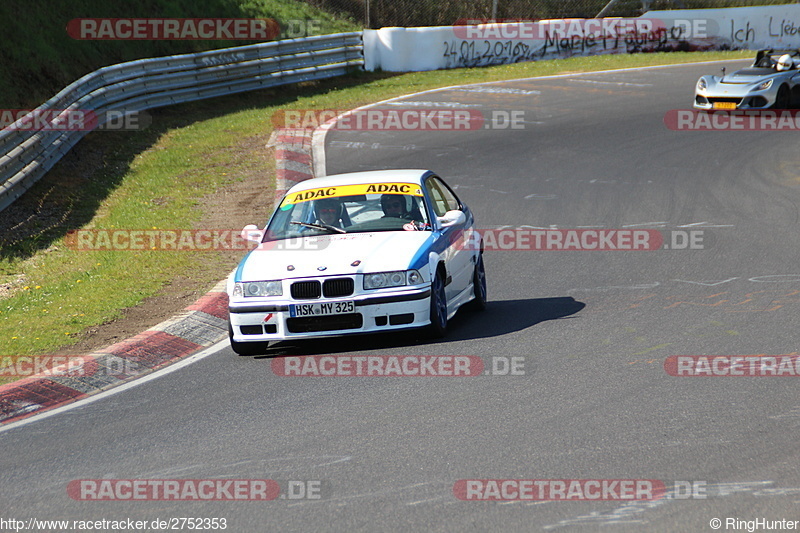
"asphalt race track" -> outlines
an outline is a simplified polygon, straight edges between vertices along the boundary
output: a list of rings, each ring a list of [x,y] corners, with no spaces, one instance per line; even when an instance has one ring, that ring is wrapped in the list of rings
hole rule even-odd
[[[328,173],[381,168],[429,168],[440,173],[475,212],[481,228],[657,230],[667,247],[649,251],[488,250],[485,255],[491,303],[485,313],[459,312],[445,341],[430,342],[414,334],[364,337],[275,346],[275,356],[312,354],[481,356],[489,368],[518,360],[518,373],[469,377],[279,377],[272,372],[272,358],[237,357],[226,345],[190,366],[89,404],[0,433],[0,504],[4,517],[81,520],[226,518],[228,531],[711,531],[712,518],[745,520],[800,520],[798,377],[785,376],[671,376],[663,365],[669,356],[746,356],[798,354],[800,163],[796,132],[760,131],[694,132],[669,130],[662,119],[669,110],[689,108],[696,78],[719,70],[720,63],[524,80],[416,95],[380,108],[471,109],[498,120],[475,131],[331,131],[326,139]],[[271,501],[77,501],[67,493],[70,481],[106,479],[269,479],[281,482],[282,497]],[[511,480],[659,480],[669,493],[661,499],[640,501],[461,501],[452,491],[459,480]],[[523,111],[520,128],[500,128],[499,121],[513,111]],[[286,493],[289,481],[313,491],[313,500]],[[693,235],[695,249],[683,245]]]

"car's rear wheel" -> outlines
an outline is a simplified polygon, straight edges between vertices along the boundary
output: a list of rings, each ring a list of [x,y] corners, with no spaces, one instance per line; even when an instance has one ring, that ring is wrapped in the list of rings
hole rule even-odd
[[[435,276],[431,287],[430,308],[430,321],[429,332],[431,337],[440,338],[445,335],[447,326],[447,304],[445,290],[444,276],[440,269]]]
[[[775,103],[772,107],[774,109],[789,109],[790,105],[790,91],[787,85],[783,84],[778,90]]]
[[[483,261],[483,255],[482,253],[478,255],[478,258],[474,269],[473,278],[474,299],[467,304],[471,310],[481,311],[485,309],[487,304],[487,285],[484,262]]]
[[[233,339],[233,334],[231,325],[229,323],[228,329],[230,344],[233,351],[240,356],[246,356],[261,355],[265,354],[269,345],[269,342],[238,342]]]

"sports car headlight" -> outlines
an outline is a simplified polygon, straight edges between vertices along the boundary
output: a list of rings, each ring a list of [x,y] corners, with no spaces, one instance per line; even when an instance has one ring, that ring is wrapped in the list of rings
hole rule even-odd
[[[405,271],[396,271],[376,273],[369,274],[365,274],[363,280],[365,290],[385,288],[419,284],[423,282],[422,275],[416,270],[409,270]]]
[[[276,296],[282,296],[282,285],[280,281],[261,281],[257,282],[238,282],[234,285],[232,297],[253,297]]]
[[[765,90],[770,88],[773,82],[773,78],[768,80],[762,83],[757,86],[756,90]]]
[[[701,91],[706,89],[707,87],[707,82],[705,78],[700,78],[697,83],[697,89]]]

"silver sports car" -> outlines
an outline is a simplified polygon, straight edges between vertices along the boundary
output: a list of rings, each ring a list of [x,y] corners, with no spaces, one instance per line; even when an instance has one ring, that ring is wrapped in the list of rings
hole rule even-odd
[[[758,51],[753,66],[726,75],[723,68],[722,76],[710,75],[701,76],[696,85],[694,108],[706,110],[763,109],[771,108],[778,109],[787,109],[797,106],[800,101],[800,50],[778,50],[767,49]]]

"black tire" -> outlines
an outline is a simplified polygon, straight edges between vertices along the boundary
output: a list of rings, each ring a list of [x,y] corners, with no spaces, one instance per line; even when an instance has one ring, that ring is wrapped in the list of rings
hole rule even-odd
[[[784,84],[779,89],[777,94],[775,103],[772,107],[772,109],[790,109],[790,92],[788,86]]]
[[[482,253],[478,255],[478,259],[473,272],[473,285],[475,298],[467,304],[469,309],[476,311],[482,311],[486,309],[487,303],[487,285],[485,272],[485,268],[483,260],[483,255]]]
[[[430,309],[430,319],[431,323],[428,329],[429,335],[433,338],[440,338],[445,335],[447,326],[447,303],[446,299],[444,277],[441,271],[437,271],[436,275],[431,286]]]
[[[229,323],[228,327],[229,339],[232,350],[239,356],[248,356],[261,355],[265,354],[269,345],[269,342],[260,341],[258,342],[239,342],[234,340],[231,326]]]

